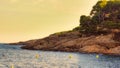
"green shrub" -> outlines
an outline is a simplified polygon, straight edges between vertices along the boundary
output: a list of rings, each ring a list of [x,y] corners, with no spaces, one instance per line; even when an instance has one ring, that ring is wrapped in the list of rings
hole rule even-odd
[[[120,23],[117,23],[113,21],[103,21],[105,22],[101,22],[103,23],[103,27],[111,29],[119,29],[120,27]]]
[[[71,32],[71,30],[69,31],[65,31],[54,33],[56,35],[61,35]]]
[[[78,27],[73,28],[73,31],[79,31],[80,30],[80,26],[76,26]]]

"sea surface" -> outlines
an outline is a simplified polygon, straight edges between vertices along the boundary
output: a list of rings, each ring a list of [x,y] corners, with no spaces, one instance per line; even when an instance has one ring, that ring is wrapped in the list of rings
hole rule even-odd
[[[0,68],[120,68],[120,56],[110,56],[99,54],[100,55],[96,54],[86,54],[76,53],[64,52],[60,52],[46,51],[24,50],[20,48],[21,47],[17,45],[17,46],[6,45],[0,44]]]

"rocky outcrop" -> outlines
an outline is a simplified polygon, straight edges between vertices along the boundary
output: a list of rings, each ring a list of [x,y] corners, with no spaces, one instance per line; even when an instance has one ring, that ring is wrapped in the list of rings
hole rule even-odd
[[[112,36],[115,36],[111,33],[112,34],[100,35],[92,35],[87,37],[86,35],[86,37],[81,35],[78,31],[69,31],[71,32],[67,32],[62,34],[53,34],[48,37],[41,39],[32,40],[24,42],[16,43],[18,44],[22,44],[26,46],[21,47],[24,49],[39,50],[57,51],[75,52],[88,53],[96,53],[105,54],[116,55],[120,55],[120,42],[113,39],[114,38],[116,38]]]

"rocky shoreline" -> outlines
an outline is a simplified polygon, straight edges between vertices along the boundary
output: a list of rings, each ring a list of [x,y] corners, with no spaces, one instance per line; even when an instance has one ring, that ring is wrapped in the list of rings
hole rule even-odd
[[[101,35],[103,34],[99,35],[96,35],[86,36],[87,37],[81,36],[82,35],[78,32],[80,31],[68,31],[70,32],[66,32],[61,34],[53,34],[48,37],[42,39],[30,40],[25,42],[11,43],[9,44],[14,45],[26,45],[21,47],[24,49],[37,50],[57,51],[72,52],[88,53],[97,53],[101,54],[114,55],[120,55],[120,42],[115,40],[114,41],[113,34],[109,33],[111,34]],[[118,37],[119,39],[119,36]]]

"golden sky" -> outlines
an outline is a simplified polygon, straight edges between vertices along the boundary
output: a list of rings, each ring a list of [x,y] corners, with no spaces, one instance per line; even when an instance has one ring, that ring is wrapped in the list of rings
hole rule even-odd
[[[54,34],[52,33],[63,31],[70,30],[75,27],[79,25],[79,21],[80,15],[89,15],[90,11],[91,10],[93,5],[95,5],[95,3],[99,0],[0,0],[0,41],[1,43],[10,42],[15,42],[27,40],[34,39],[42,38],[49,35],[50,34]]]

